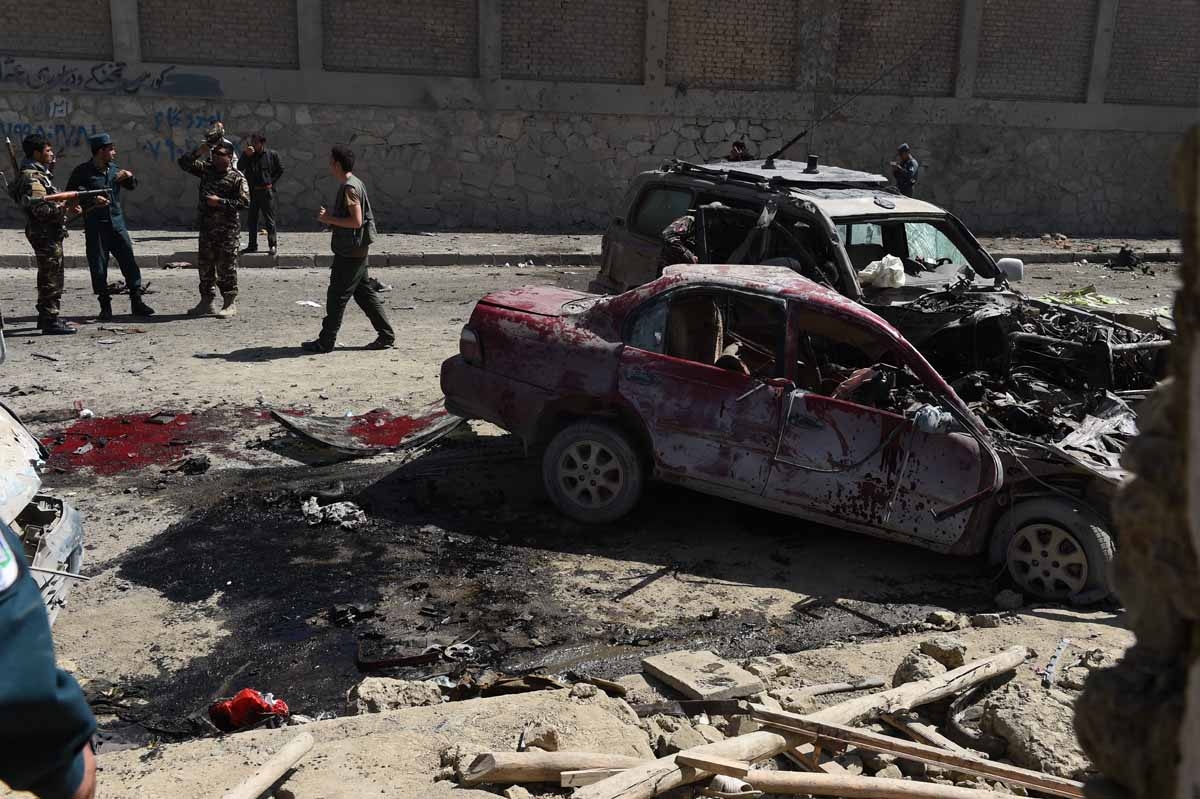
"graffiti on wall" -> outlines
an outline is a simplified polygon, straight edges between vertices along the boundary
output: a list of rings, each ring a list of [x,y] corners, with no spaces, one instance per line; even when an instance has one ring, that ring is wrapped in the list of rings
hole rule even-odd
[[[42,123],[10,122],[1,122],[0,131],[15,143],[19,143],[24,137],[33,134],[41,134],[58,150],[66,150],[72,148],[85,146],[87,138],[99,132],[94,124],[90,126],[46,122]]]
[[[179,96],[223,96],[219,79],[203,74],[180,72],[175,64],[137,71],[124,62],[100,62],[84,67],[61,63],[44,65],[30,64],[7,55],[0,60],[0,84],[33,91],[74,91],[117,94],[137,94],[144,91]]]

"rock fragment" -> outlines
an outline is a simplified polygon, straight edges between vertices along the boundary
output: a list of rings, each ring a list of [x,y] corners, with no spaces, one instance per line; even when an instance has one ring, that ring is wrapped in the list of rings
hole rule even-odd
[[[933,658],[918,651],[914,651],[909,653],[899,665],[893,677],[893,687],[897,687],[908,683],[939,676],[947,671],[946,667]]]

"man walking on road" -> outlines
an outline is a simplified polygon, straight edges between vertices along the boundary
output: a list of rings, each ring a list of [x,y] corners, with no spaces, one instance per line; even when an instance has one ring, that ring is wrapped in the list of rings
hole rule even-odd
[[[277,255],[276,212],[276,192],[274,186],[284,171],[277,153],[267,148],[265,134],[256,131],[247,141],[240,164],[240,169],[247,178],[250,189],[250,203],[248,215],[248,245],[243,253],[258,252],[257,242],[260,212],[267,233],[270,255]]]
[[[76,334],[75,329],[59,319],[60,303],[64,285],[64,259],[62,242],[67,236],[65,203],[45,199],[59,193],[52,183],[55,155],[51,144],[41,134],[31,134],[21,141],[25,159],[20,166],[20,172],[12,194],[26,215],[26,236],[34,251],[37,263],[37,299],[38,327],[44,335]],[[77,205],[71,213],[79,213]]]
[[[187,312],[195,317],[214,314],[215,287],[220,290],[223,300],[222,308],[215,312],[218,317],[227,318],[236,315],[238,242],[239,236],[239,211],[249,206],[249,188],[245,177],[231,166],[234,150],[216,134],[214,143],[207,141],[194,151],[181,156],[177,162],[183,170],[200,178],[198,217],[199,244],[198,249],[200,302]],[[211,150],[211,161],[204,158]]]
[[[319,223],[332,227],[331,248],[334,254],[327,294],[326,314],[318,339],[301,343],[302,349],[315,353],[330,353],[334,348],[347,304],[352,297],[369,319],[378,334],[376,339],[365,347],[370,350],[385,350],[394,346],[395,334],[387,318],[378,292],[368,283],[369,245],[378,234],[365,184],[353,172],[356,157],[348,146],[338,144],[331,149],[330,170],[340,183],[332,213],[322,206],[318,216]]]
[[[142,277],[134,255],[121,204],[121,190],[134,190],[139,182],[129,170],[119,169],[115,164],[116,146],[107,132],[88,138],[93,157],[75,168],[68,181],[67,190],[109,190],[109,195],[86,199],[83,204],[84,209],[86,251],[92,286],[100,305],[100,320],[112,320],[113,314],[107,279],[110,253],[117,261],[129,292],[132,315],[149,317],[155,312],[142,299]]]

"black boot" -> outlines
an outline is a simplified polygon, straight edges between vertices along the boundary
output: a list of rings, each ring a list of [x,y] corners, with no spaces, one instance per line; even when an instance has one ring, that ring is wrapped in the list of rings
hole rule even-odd
[[[42,320],[39,320],[38,326],[43,335],[69,335],[77,333],[76,329],[68,325],[59,318],[55,317]]]
[[[99,321],[111,321],[114,317],[112,307],[111,297],[107,295],[97,295],[100,307]]]
[[[140,292],[131,291],[130,295],[131,301],[131,312],[134,316],[143,317],[150,317],[156,312],[149,306],[143,300]]]

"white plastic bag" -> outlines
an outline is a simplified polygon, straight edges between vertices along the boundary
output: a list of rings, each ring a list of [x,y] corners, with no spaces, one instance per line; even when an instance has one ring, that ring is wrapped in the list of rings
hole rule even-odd
[[[898,288],[904,286],[906,277],[902,261],[898,257],[888,254],[883,259],[869,263],[858,275],[860,286],[874,286],[880,288]]]

